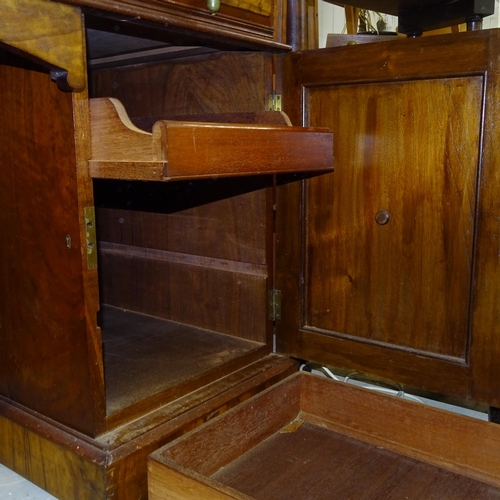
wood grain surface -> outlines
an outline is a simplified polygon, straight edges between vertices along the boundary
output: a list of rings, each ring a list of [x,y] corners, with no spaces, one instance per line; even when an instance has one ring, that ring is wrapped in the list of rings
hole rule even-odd
[[[0,72],[2,89],[0,104],[2,112],[0,156],[2,181],[0,198],[1,242],[0,284],[5,294],[0,302],[0,339],[6,362],[1,385],[8,397],[65,424],[92,435],[103,427],[101,408],[104,403],[103,382],[99,375],[99,352],[94,351],[96,299],[81,248],[81,212],[89,194],[79,183],[80,170],[77,166],[77,149],[74,131],[74,103],[71,94],[61,92],[46,74],[1,65]]]
[[[312,91],[309,95],[310,114],[313,120],[334,126],[336,160],[340,166],[334,174],[309,181],[307,196],[307,289],[306,324],[317,329],[413,349],[430,355],[435,353],[466,362],[470,342],[468,321],[473,261],[473,242],[483,81],[480,76],[387,84],[349,85]],[[377,223],[376,214],[384,210],[390,218],[386,225]]]
[[[264,119],[265,124],[259,124],[252,120],[247,123],[215,123],[160,120],[154,124],[152,134],[143,131],[134,126],[121,103],[115,99],[91,99],[90,105],[91,127],[91,159],[89,163],[90,175],[95,178],[104,178],[156,180],[212,178],[222,176],[257,175],[268,173],[332,170],[333,158],[333,137],[328,129],[281,126],[269,124],[272,120]],[[150,176],[144,174],[145,168]],[[150,161],[154,166],[147,166]]]
[[[263,349],[261,344],[225,335],[115,308],[103,307],[101,312],[106,372],[106,392],[107,414],[111,415],[151,398],[161,399],[162,404],[192,391],[194,386],[205,385],[210,379],[219,378],[228,370],[227,365],[235,370],[235,365],[248,363],[248,355]]]
[[[80,92],[86,89],[86,57],[84,39],[84,30],[81,9],[45,0],[4,0],[0,7],[0,41],[30,58],[40,61],[50,69],[58,68],[66,71],[68,75],[61,75],[57,77],[57,69],[53,74],[63,85],[74,91]]]
[[[498,472],[500,464],[496,452],[500,435],[495,425],[421,404],[300,372],[200,428],[196,429],[154,453],[150,459],[150,489],[160,498],[195,499],[198,490],[205,491],[206,498],[238,498],[242,499],[301,498],[306,494],[314,498],[406,498],[447,498],[451,492],[454,498],[498,498],[500,494]],[[170,498],[165,478],[173,482],[175,491]],[[289,409],[275,408],[275,402],[285,401]]]
[[[332,498],[379,499],[439,500],[444,498],[465,499],[491,499],[500,498],[500,490],[491,486],[445,470],[345,436],[306,422],[295,431],[288,433],[277,433],[251,450],[228,466],[212,476],[216,480],[241,492],[256,500],[282,499],[299,500],[306,496],[319,500],[327,500]]]
[[[287,301],[287,313],[278,325],[279,348],[295,356],[374,375],[424,389],[494,405],[498,402],[497,327],[498,308],[492,290],[500,281],[497,246],[498,226],[492,221],[499,208],[492,191],[497,177],[498,147],[491,134],[496,128],[495,114],[498,93],[496,48],[498,44],[498,31],[427,37],[415,41],[406,39],[292,54],[281,63],[286,70],[300,68],[293,79],[282,81],[286,102],[303,94],[305,124],[332,126],[335,132],[336,173],[308,181],[302,192],[295,186],[279,187],[277,215],[277,283]],[[385,210],[391,217],[386,225],[376,223],[377,212]],[[293,123],[297,124],[301,114],[284,106]]]
[[[260,52],[222,52],[214,54],[148,65],[142,65],[92,71],[89,76],[90,97],[114,97],[123,103],[133,123],[146,117],[159,117],[170,119],[180,116],[227,113],[247,113],[259,112],[267,109],[267,99],[272,90],[272,55]]]
[[[173,439],[211,419],[277,382],[296,370],[297,364],[289,359],[274,355],[269,355],[250,365],[180,398],[173,404],[166,405],[93,439],[86,436],[0,396],[0,460],[11,468],[47,490],[60,499],[74,499],[83,495],[87,498],[139,498],[147,495],[146,459],[149,454]]]
[[[212,15],[204,2],[200,3],[193,0],[180,0],[158,3],[153,0],[129,0],[125,3],[120,0],[68,0],[67,3],[98,9],[113,14],[127,14],[137,25],[146,27],[151,26],[150,20],[156,23],[155,30],[169,34],[190,35],[194,40],[194,44],[215,44],[219,46],[247,48],[272,48],[280,50],[289,50],[286,40],[286,6],[281,0],[261,0],[257,1],[237,0],[222,0],[220,8],[216,15]],[[124,21],[119,16],[118,21]]]

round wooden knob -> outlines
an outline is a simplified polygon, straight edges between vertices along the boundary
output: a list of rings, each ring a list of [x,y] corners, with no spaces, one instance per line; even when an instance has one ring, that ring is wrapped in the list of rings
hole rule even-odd
[[[375,221],[380,225],[384,225],[388,223],[390,219],[390,214],[385,210],[381,210],[376,213],[375,217]]]

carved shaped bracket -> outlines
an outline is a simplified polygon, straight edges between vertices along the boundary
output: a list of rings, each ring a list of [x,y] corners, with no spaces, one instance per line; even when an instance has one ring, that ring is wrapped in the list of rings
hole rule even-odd
[[[53,78],[61,89],[79,92],[86,88],[86,72],[84,35],[81,9],[45,0],[0,0],[0,41],[50,69]]]

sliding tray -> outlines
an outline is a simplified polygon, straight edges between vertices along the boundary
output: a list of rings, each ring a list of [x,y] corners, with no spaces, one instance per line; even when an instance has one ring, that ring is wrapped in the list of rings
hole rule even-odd
[[[90,99],[91,135],[91,158],[89,162],[90,177],[98,178],[162,181],[281,173],[308,172],[326,172],[333,169],[333,135],[328,129],[296,127],[290,126],[286,115],[276,112],[239,115],[233,115],[231,121],[255,122],[256,117],[266,124],[246,123],[230,123],[158,120],[152,127],[152,132],[141,130],[132,123],[120,101],[108,98]]]
[[[300,372],[155,452],[149,458],[149,499],[256,499],[260,500],[327,499],[385,500],[390,499],[487,499],[500,498],[500,426],[431,407]]]

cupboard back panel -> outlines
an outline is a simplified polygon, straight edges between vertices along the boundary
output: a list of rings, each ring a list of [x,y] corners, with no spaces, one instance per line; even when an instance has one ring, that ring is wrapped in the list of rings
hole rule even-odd
[[[236,113],[260,111],[267,109],[266,100],[272,89],[272,56],[268,54],[256,53],[232,52],[234,53],[220,53],[149,65],[142,65],[95,71],[90,76],[90,89],[91,97],[115,97],[123,103],[132,121],[140,125],[141,119],[148,117],[162,117],[166,119],[181,116],[221,113]]]
[[[149,212],[121,209],[99,208],[97,216],[100,240],[106,242],[180,253],[261,265],[266,263],[265,233],[262,223],[266,214],[266,192],[261,190],[246,194],[171,213]],[[190,197],[189,188],[184,197]]]
[[[103,270],[101,288],[102,299],[103,303],[130,310],[255,341],[265,342],[266,312],[265,306],[266,288],[266,277],[265,270],[260,274],[249,274],[242,272],[223,270],[205,266],[202,262],[194,264],[171,262],[168,255],[157,254],[154,258],[132,255],[107,247],[101,253],[100,265]]]
[[[244,179],[220,179],[162,184],[156,183],[95,182],[97,225],[100,251],[101,302],[258,342],[266,342],[269,327],[266,315],[266,303],[270,257],[271,205],[269,179],[257,178]],[[94,96],[107,96],[121,99],[133,121],[139,126],[150,126],[157,117],[170,118],[233,112],[254,112],[263,110],[272,72],[271,56],[264,54],[222,53],[163,63],[97,71],[91,77]]]

